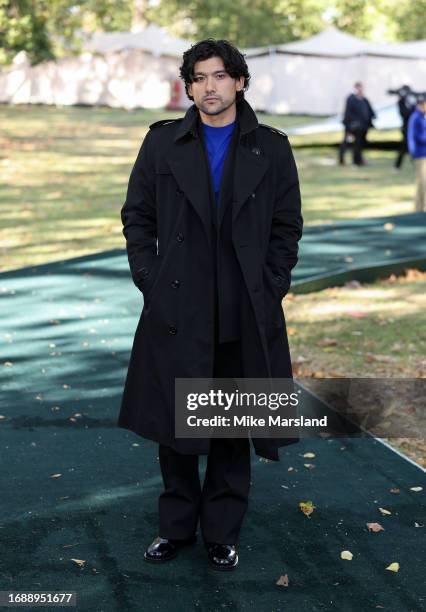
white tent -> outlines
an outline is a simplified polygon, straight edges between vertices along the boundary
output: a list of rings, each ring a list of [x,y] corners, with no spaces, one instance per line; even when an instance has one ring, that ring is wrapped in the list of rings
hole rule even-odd
[[[167,106],[184,107],[189,103],[178,75],[183,51],[189,47],[190,43],[170,36],[165,29],[150,24],[144,31],[136,33],[101,33],[83,37],[84,52],[79,57],[69,57],[54,61],[45,62],[31,67],[25,52],[21,52],[16,56],[12,66],[0,72],[0,102],[19,103],[39,103],[64,105],[83,104],[129,108],[159,108]]]
[[[342,112],[345,98],[352,91],[354,82],[358,80],[364,82],[365,92],[373,106],[385,106],[396,100],[385,91],[407,84],[415,90],[426,91],[426,40],[393,44],[372,43],[341,32],[333,27],[305,40],[277,46],[245,50],[246,58],[252,78],[247,98],[255,108],[274,113],[298,113],[330,115]]]

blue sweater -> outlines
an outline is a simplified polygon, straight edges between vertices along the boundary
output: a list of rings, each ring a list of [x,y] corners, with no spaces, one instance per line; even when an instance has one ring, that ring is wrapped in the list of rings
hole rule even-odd
[[[214,188],[216,202],[218,202],[220,181],[224,163],[236,121],[223,127],[213,127],[203,123],[205,141],[209,159]]]
[[[426,157],[426,116],[417,108],[410,117],[408,124],[408,131],[407,135],[409,152],[414,159]]]

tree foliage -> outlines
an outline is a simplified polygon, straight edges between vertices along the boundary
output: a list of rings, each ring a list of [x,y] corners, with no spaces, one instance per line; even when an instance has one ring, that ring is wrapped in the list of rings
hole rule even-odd
[[[356,36],[383,42],[410,40],[426,38],[426,0],[340,0],[232,0],[138,0],[0,0],[0,64],[8,63],[19,51],[24,50],[28,53],[31,63],[35,63],[79,50],[80,31],[129,31],[132,27],[136,30],[146,23],[153,22],[166,27],[173,33],[184,38],[197,39],[208,37],[227,38],[241,47],[257,47],[283,43],[312,35],[331,25]]]

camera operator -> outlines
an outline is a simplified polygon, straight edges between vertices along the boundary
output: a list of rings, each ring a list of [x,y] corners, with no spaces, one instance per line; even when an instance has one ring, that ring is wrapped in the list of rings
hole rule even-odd
[[[402,166],[403,160],[408,151],[407,132],[409,119],[416,107],[416,95],[407,84],[395,90],[387,90],[387,94],[398,95],[398,107],[402,122],[401,130],[402,134],[402,138],[397,156],[394,165],[396,169],[400,169]]]

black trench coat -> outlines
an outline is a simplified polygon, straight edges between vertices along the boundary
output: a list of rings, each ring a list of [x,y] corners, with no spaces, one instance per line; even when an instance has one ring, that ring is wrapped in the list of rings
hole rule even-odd
[[[214,290],[211,224],[209,213],[209,171],[197,132],[198,111],[194,104],[182,119],[158,122],[152,125],[143,142],[130,176],[126,200],[121,211],[130,269],[133,280],[144,296],[144,304],[134,338],[118,422],[119,426],[187,454],[209,454],[209,439],[175,439],[174,434],[174,378],[209,378],[213,376],[214,332]],[[303,226],[298,176],[291,148],[286,135],[272,127],[260,125],[249,104],[244,100],[236,105],[240,139],[236,145],[232,205],[232,241],[244,279],[241,300],[242,345],[244,376],[259,378],[291,378],[292,372],[282,301],[290,286],[291,270],[297,262],[298,245]],[[297,442],[298,438],[266,439],[252,439],[256,454],[274,460],[279,460],[278,447]]]

